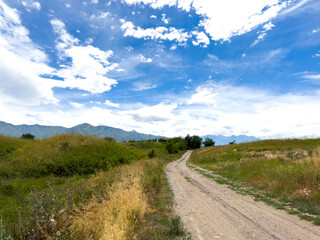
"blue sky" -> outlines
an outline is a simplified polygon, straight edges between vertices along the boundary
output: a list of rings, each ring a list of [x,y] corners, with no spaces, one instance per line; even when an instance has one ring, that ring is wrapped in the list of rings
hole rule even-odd
[[[37,124],[71,126],[85,122],[95,125],[104,125],[141,132],[167,136],[183,136],[188,133],[202,135],[212,134],[235,135],[245,134],[265,138],[320,136],[320,2],[316,0],[166,0],[58,0],[54,1],[28,0],[0,0],[0,120],[16,124]]]

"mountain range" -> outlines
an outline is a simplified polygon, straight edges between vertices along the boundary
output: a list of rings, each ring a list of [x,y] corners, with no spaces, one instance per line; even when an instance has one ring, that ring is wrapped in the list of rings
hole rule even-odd
[[[135,131],[127,131],[120,129],[107,126],[93,126],[86,123],[82,124],[69,128],[58,126],[31,125],[15,125],[1,121],[0,122],[0,134],[16,137],[20,137],[24,133],[29,133],[34,134],[36,138],[41,139],[47,138],[56,135],[66,133],[70,133],[86,135],[94,135],[98,137],[112,137],[118,142],[128,141],[133,140],[137,141],[142,140],[161,138],[161,136],[155,136],[155,135],[139,133]],[[216,135],[206,135],[201,137],[204,141],[206,137],[213,139],[215,141],[215,145],[223,145],[228,144],[233,141],[237,143],[256,141],[261,140],[255,137],[243,135],[236,136],[234,135],[230,136]]]
[[[47,138],[56,135],[65,133],[69,133],[87,135],[94,135],[98,137],[112,137],[118,142],[133,140],[137,141],[142,140],[146,140],[150,139],[161,138],[161,136],[155,136],[155,135],[139,133],[135,131],[125,131],[121,129],[105,126],[93,126],[86,123],[74,126],[75,127],[68,128],[57,126],[30,125],[15,125],[8,123],[0,121],[0,134],[16,137],[20,137],[24,133],[29,133],[34,134],[36,138],[41,139]]]
[[[204,141],[207,137],[212,139],[215,141],[215,145],[226,145],[233,141],[235,141],[235,143],[241,143],[257,141],[262,140],[260,139],[252,136],[242,135],[234,135],[230,136],[216,135],[206,135],[201,137]]]

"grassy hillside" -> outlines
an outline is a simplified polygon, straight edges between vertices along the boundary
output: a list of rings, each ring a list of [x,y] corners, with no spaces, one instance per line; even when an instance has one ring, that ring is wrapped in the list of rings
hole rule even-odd
[[[212,175],[218,182],[230,184],[233,188],[242,192],[250,193],[258,200],[263,200],[280,208],[284,208],[293,214],[298,214],[305,219],[315,221],[315,223],[320,224],[320,139],[311,139],[301,140],[295,139],[293,140],[272,140],[241,144],[211,147],[197,150],[191,156],[190,163],[207,169],[224,178],[218,178]]]
[[[48,139],[40,140],[29,140],[0,136],[0,239],[104,239],[110,231],[119,237],[113,239],[131,239],[139,235],[139,239],[144,239],[146,235],[154,235],[154,239],[166,239],[162,234],[168,234],[170,240],[180,236],[184,233],[178,218],[174,226],[178,231],[170,227],[172,219],[176,219],[172,210],[172,202],[165,178],[164,167],[168,160],[176,158],[180,155],[168,155],[164,144],[153,142],[116,143],[107,139],[77,135],[60,135]],[[122,212],[119,217],[111,214],[109,210]],[[163,233],[154,232],[152,224],[158,227]],[[158,216],[166,220],[159,223]],[[104,222],[106,218],[113,223]],[[124,204],[116,204],[122,200]],[[171,231],[178,233],[169,235]],[[105,216],[99,219],[97,215]],[[131,199],[133,202],[125,202]],[[86,219],[85,223],[80,219]],[[153,158],[157,156],[162,159]]]

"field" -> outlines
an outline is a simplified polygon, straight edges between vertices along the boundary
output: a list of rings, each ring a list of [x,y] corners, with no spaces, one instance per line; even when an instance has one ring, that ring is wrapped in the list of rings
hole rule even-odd
[[[103,139],[92,136],[88,137],[79,135],[60,135],[48,139],[40,140],[34,140],[20,139],[0,136],[0,239],[170,239],[181,238],[186,235],[179,218],[174,215],[172,208],[172,196],[166,180],[164,170],[167,163],[171,160],[178,158],[181,154],[168,155],[164,144],[150,141],[139,142],[117,143],[108,138]]]
[[[290,214],[298,214],[301,218],[312,221],[316,224],[320,224],[320,139],[308,139],[302,140],[295,139],[291,140],[271,140],[240,144],[233,144],[222,146],[208,147],[194,151],[189,162],[191,164],[210,170],[211,174],[201,172],[213,178],[218,182],[225,184],[229,184],[234,190],[244,194],[250,194],[257,200],[261,200],[278,208],[287,210]]]

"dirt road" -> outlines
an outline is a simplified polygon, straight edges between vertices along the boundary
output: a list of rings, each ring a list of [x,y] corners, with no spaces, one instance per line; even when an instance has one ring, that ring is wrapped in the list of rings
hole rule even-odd
[[[288,214],[284,211],[275,209],[261,202],[256,202],[249,196],[243,196],[232,191],[227,186],[218,184],[213,180],[203,176],[187,167],[186,162],[192,151],[188,151],[181,159],[171,163],[167,166],[167,176],[172,187],[174,193],[176,204],[175,211],[181,217],[186,229],[191,232],[193,239],[198,239],[203,240],[210,239],[256,239],[260,240],[267,239],[296,239],[307,240],[320,239],[320,227],[313,225],[309,222],[301,220],[298,217]]]

